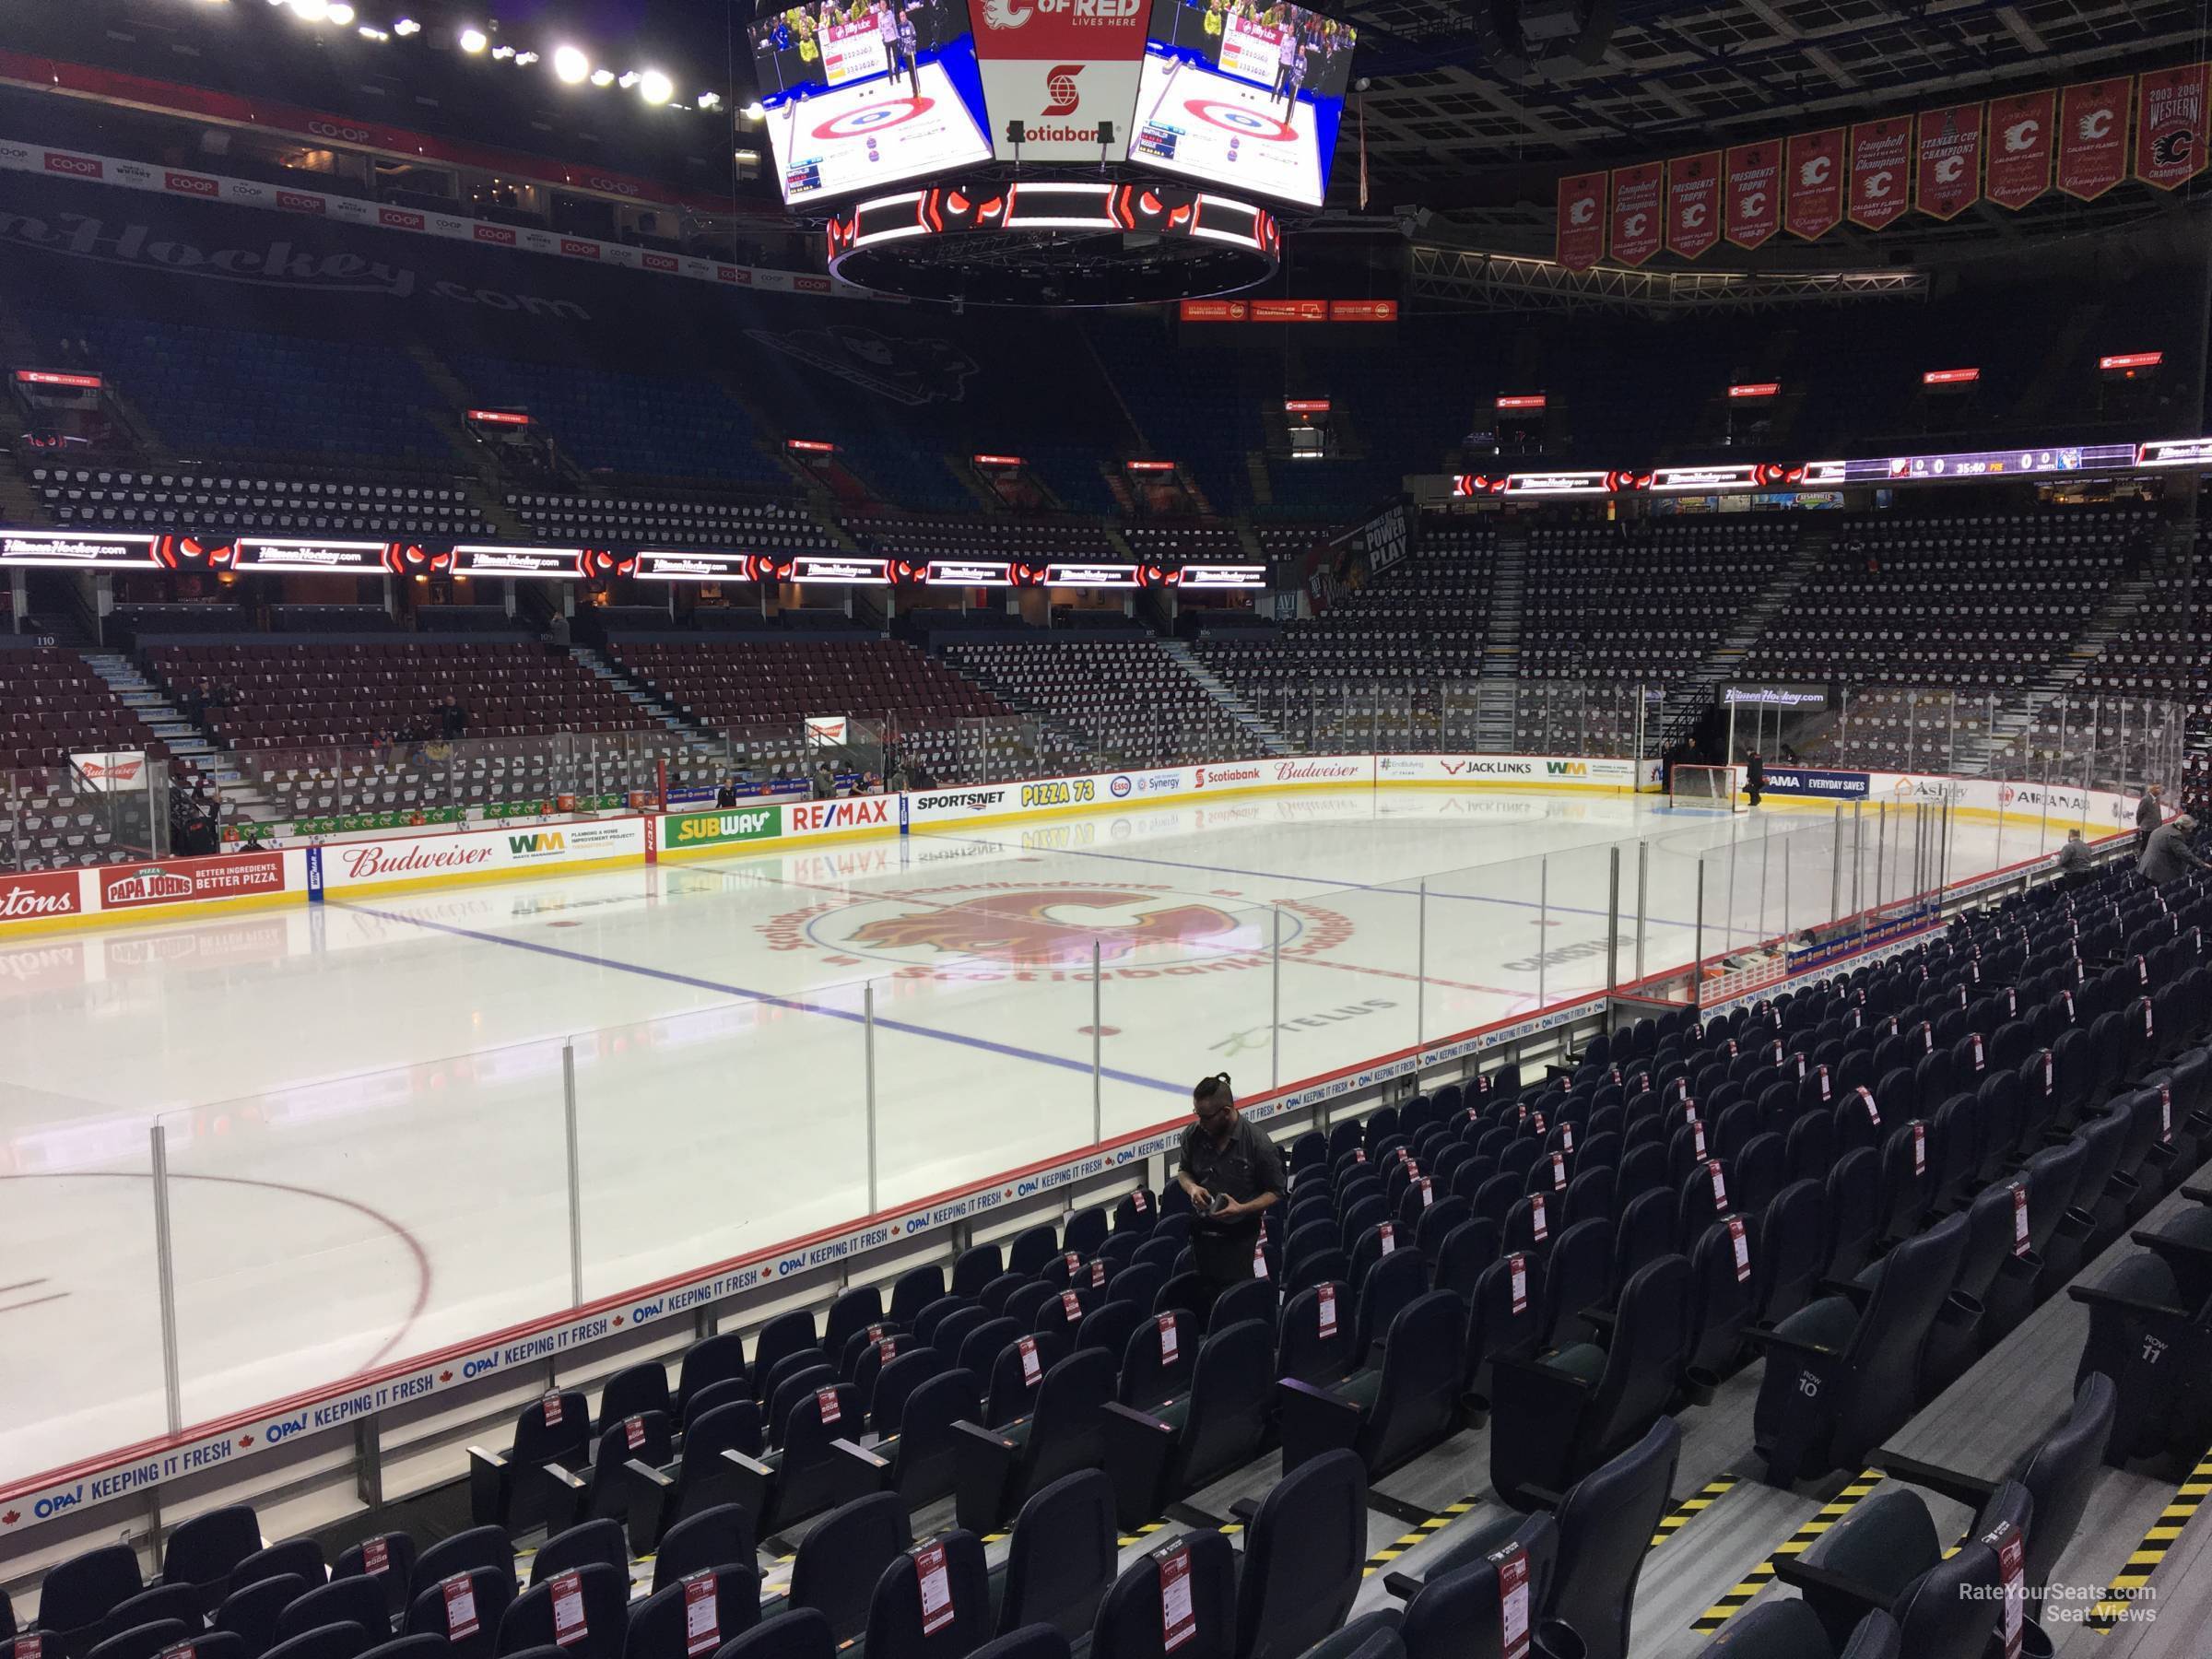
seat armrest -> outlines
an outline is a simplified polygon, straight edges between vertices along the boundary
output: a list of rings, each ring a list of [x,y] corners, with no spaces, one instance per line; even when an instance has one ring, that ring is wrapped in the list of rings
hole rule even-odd
[[[1825,1359],[1838,1358],[1841,1351],[1784,1335],[1776,1328],[1769,1326],[1754,1326],[1744,1332],[1746,1341],[1773,1351]]]
[[[1157,1516],[1164,1501],[1182,1494],[1162,1492],[1162,1483],[1178,1438],[1172,1426],[1167,1422],[1113,1401],[1104,1406],[1102,1424],[1107,1472],[1113,1482],[1118,1525],[1128,1531]]]
[[[1004,1517],[1006,1495],[1009,1478],[1019,1459],[1021,1448],[1013,1440],[964,1420],[955,1423],[956,1517],[959,1527],[981,1534],[995,1530]]]
[[[469,1464],[469,1492],[471,1521],[473,1525],[505,1525],[512,1497],[511,1466],[503,1455],[475,1444],[466,1448]]]
[[[1356,1403],[1319,1387],[1293,1379],[1278,1379],[1277,1393],[1283,1470],[1287,1475],[1306,1461],[1333,1450],[1352,1448],[1357,1440],[1367,1413]]]
[[[1977,1512],[1996,1489],[1999,1483],[1884,1450],[1874,1460],[1888,1477],[1930,1490]]]

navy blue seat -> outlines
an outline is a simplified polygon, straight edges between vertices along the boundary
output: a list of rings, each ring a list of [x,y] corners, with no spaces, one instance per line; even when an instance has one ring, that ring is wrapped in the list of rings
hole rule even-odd
[[[1238,1587],[1238,1659],[1294,1659],[1342,1623],[1358,1591],[1367,1550],[1367,1480],[1357,1456],[1339,1449],[1307,1460],[1270,1488],[1251,1520]]]
[[[425,1581],[418,1577],[403,1623],[405,1634],[428,1634],[446,1639],[457,1659],[488,1659],[494,1652],[500,1623],[517,1591],[512,1564],[504,1572],[490,1567],[465,1568],[443,1579]]]
[[[653,1592],[693,1573],[731,1565],[753,1565],[757,1547],[751,1519],[740,1504],[727,1503],[697,1512],[666,1530],[654,1555]]]
[[[827,1618],[818,1610],[801,1606],[765,1620],[718,1650],[712,1659],[834,1659],[837,1645]]]
[[[502,1656],[537,1646],[557,1645],[578,1659],[621,1659],[629,1620],[629,1583],[626,1571],[596,1562],[563,1572],[528,1588],[516,1597],[501,1618],[495,1652]],[[560,1608],[572,1601],[582,1628],[568,1623]]]
[[[1157,1384],[1106,1406],[1102,1430],[1118,1515],[1124,1526],[1135,1526],[1159,1513],[1164,1505],[1243,1465],[1258,1453],[1267,1430],[1267,1407],[1274,1384],[1274,1347],[1272,1328],[1261,1321],[1245,1321],[1208,1335],[1197,1348],[1185,1392],[1160,1396]],[[1148,1379],[1166,1379],[1165,1368],[1147,1371]]]
[[[717,1648],[757,1626],[759,1614],[759,1583],[758,1570],[750,1563],[728,1565],[673,1582],[638,1603],[630,1612],[622,1659],[688,1659],[704,1642]],[[699,1615],[708,1628],[695,1633],[689,1627],[693,1605],[712,1610]]]
[[[1337,1448],[1353,1451],[1369,1476],[1386,1473],[1457,1430],[1466,1315],[1457,1298],[1445,1291],[1430,1291],[1415,1299],[1395,1315],[1383,1340],[1381,1366],[1324,1387],[1287,1377],[1278,1382],[1277,1396],[1286,1474]]]
[[[794,1608],[815,1608],[827,1621],[833,1643],[847,1642],[865,1630],[875,1586],[885,1571],[913,1542],[906,1508],[894,1493],[879,1493],[842,1505],[823,1518],[800,1544],[793,1567],[788,1600]]]
[[[1106,1405],[1113,1398],[1116,1376],[1114,1357],[1096,1348],[1074,1351],[1043,1373],[1030,1413],[993,1430],[959,1424],[956,1506],[960,1525],[976,1532],[994,1531],[1028,1498],[1065,1474],[1099,1465],[1103,1457],[1103,1421]]]
[[[190,1587],[195,1592],[202,1618],[212,1612],[223,1597],[232,1571],[264,1547],[258,1520],[251,1505],[232,1504],[191,1517],[170,1532],[163,1549],[161,1583]]]
[[[1174,1659],[1240,1659],[1237,1559],[1228,1536],[1218,1532],[1199,1529],[1140,1556],[1116,1581],[1101,1603],[1093,1629],[1091,1653],[1095,1659],[1167,1659],[1163,1585],[1171,1575],[1189,1597],[1188,1630],[1178,1630]]]
[[[957,1529],[939,1535],[895,1559],[883,1571],[875,1584],[865,1628],[865,1651],[880,1659],[963,1659],[993,1634],[991,1582],[982,1544],[974,1533]]]
[[[280,1643],[328,1624],[353,1623],[381,1641],[391,1633],[391,1616],[382,1585],[369,1578],[357,1577],[330,1581],[307,1592],[281,1611],[273,1633],[274,1642]]]
[[[306,1593],[309,1585],[296,1574],[287,1573],[258,1579],[233,1591],[217,1609],[213,1629],[237,1634],[248,1650],[249,1659],[256,1659],[276,1641],[276,1622],[285,1608]],[[386,1624],[391,1620],[388,1604],[385,1609]]]
[[[1088,1635],[1098,1607],[1117,1576],[1118,1550],[1114,1485],[1104,1471],[1086,1470],[1062,1477],[1030,1497],[1014,1522],[1005,1568],[997,1629],[1003,1635],[1033,1624],[1046,1625],[1070,1644]]]

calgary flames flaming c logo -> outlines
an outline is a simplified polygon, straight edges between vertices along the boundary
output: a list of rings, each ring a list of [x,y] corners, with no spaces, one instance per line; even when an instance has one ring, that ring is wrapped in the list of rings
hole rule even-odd
[[[1093,938],[1099,942],[1102,960],[1120,961],[1150,944],[1203,945],[1227,949],[1260,947],[1258,938],[1236,939],[1240,930],[1254,931],[1247,922],[1211,905],[1185,900],[1123,920],[1103,923],[1096,912],[1128,910],[1159,901],[1159,893],[1085,889],[1040,889],[990,893],[921,911],[912,911],[865,922],[850,935],[853,947],[876,949],[927,949],[1022,965],[1071,963],[1088,960]]]

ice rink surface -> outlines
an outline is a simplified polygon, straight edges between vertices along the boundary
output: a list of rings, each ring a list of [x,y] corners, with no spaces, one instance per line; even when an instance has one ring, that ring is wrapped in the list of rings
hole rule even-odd
[[[585,1294],[593,1300],[860,1217],[867,1210],[868,986],[872,984],[879,1205],[888,1207],[1089,1144],[1099,1043],[1098,1112],[1108,1137],[1181,1116],[1197,1077],[1224,1069],[1251,1095],[1603,987],[1613,849],[1622,848],[1623,978],[1632,972],[1638,842],[1649,842],[1644,963],[1654,972],[1692,958],[1703,867],[1706,953],[1820,919],[1851,880],[1826,812],[1673,815],[1648,798],[1406,791],[1169,806],[1026,825],[940,829],[831,850],[726,857],[34,939],[0,951],[0,1483],[164,1432],[149,1130],[159,1114],[168,1144],[185,1424],[190,1425],[562,1310],[571,1300],[563,1044],[575,1053]],[[2035,854],[2039,825],[1954,827],[1952,880]],[[1914,859],[1895,807],[1877,836],[1867,808],[1860,896],[1905,891]]]

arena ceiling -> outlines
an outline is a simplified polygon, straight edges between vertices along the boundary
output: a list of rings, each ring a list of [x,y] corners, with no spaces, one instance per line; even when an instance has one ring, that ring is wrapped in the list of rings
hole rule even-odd
[[[1941,0],[1917,5],[1881,0],[1724,0],[1700,6],[1620,0],[1610,37],[1591,63],[1577,62],[1561,42],[1538,58],[1497,28],[1475,29],[1467,0],[1356,0],[1330,7],[1359,24],[1371,211],[1411,206],[1441,218],[1450,239],[1535,252],[1549,243],[1556,176],[1971,97],[2020,90],[2188,60],[2206,53],[2206,13],[2195,0]],[[1955,239],[2017,237],[2039,221],[2030,214],[1968,213],[1947,230]],[[1348,112],[1330,205],[1357,209],[1359,118]],[[2095,217],[2146,217],[2168,205],[2123,191]]]

